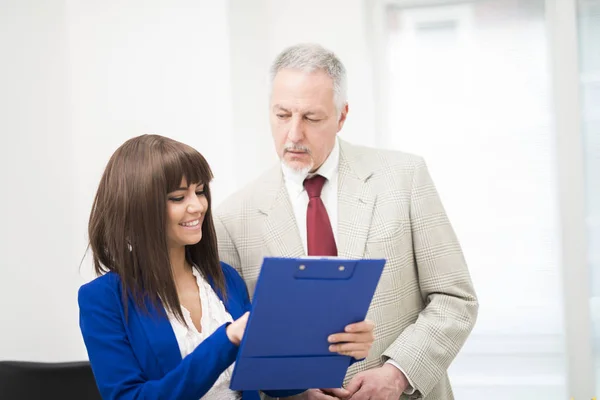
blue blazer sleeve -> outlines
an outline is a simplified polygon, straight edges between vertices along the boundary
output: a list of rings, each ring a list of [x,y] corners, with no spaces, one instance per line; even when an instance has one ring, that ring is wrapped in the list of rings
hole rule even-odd
[[[249,294],[246,287],[245,283],[237,271],[227,264],[222,263],[226,277],[230,277],[235,287],[235,292],[241,294],[243,299],[243,303],[242,305],[244,312],[251,311],[251,303],[249,298]],[[300,389],[296,390],[290,390],[268,391],[262,391],[267,395],[274,398],[291,396],[299,394],[305,391],[307,389]]]
[[[203,342],[176,367],[160,379],[150,380],[144,373],[134,354],[122,316],[122,304],[119,289],[105,283],[95,285],[85,285],[79,290],[78,299],[80,310],[80,326],[97,384],[103,399],[148,399],[197,400],[207,393],[222,372],[235,361],[238,348],[229,341],[225,331],[226,325],[222,326]]]

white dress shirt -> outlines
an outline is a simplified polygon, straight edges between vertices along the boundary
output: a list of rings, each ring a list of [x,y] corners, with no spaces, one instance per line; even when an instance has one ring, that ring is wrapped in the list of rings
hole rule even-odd
[[[336,137],[335,145],[330,154],[318,170],[309,176],[316,175],[321,175],[326,178],[321,194],[321,198],[327,211],[336,243],[338,243],[337,237],[338,207],[338,178],[340,151],[338,138]],[[293,170],[282,162],[281,164],[286,187],[294,212],[296,221],[304,249],[306,254],[308,254],[307,245],[307,209],[309,201],[309,197],[304,187],[303,182],[309,175],[308,173],[303,173]],[[405,391],[406,394],[413,394],[415,390],[411,381],[402,368],[390,358],[387,363],[391,364],[398,368],[406,377],[409,383],[409,387]]]
[[[234,322],[231,316],[226,310],[224,305],[210,285],[195,267],[192,270],[199,288],[199,299],[202,309],[201,324],[202,332],[198,332],[191,318],[191,314],[185,307],[181,306],[182,311],[187,327],[174,317],[171,313],[167,312],[172,327],[181,353],[181,357],[184,358],[192,352],[204,340],[213,333],[222,325],[227,322]],[[229,385],[234,364],[233,364],[221,374],[213,386],[202,398],[204,400],[237,400],[241,399],[241,393],[229,389]]]

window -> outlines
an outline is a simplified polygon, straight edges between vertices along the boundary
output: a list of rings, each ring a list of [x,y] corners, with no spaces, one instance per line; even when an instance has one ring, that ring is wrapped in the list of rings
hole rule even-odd
[[[588,260],[591,276],[591,306],[596,374],[596,383],[600,384],[600,52],[598,48],[600,41],[600,0],[579,0],[580,82],[582,98],[582,122],[585,170],[586,208],[586,218],[588,238]],[[600,394],[600,386],[597,389]]]
[[[380,82],[384,99],[384,132],[380,139],[384,146],[424,156],[461,243],[481,302],[480,317],[473,333],[449,371],[457,399],[525,399],[538,398],[562,400],[567,398],[561,280],[560,233],[550,70],[543,0],[519,1],[491,0],[454,3],[448,1],[422,6],[396,1],[385,1],[385,60]]]

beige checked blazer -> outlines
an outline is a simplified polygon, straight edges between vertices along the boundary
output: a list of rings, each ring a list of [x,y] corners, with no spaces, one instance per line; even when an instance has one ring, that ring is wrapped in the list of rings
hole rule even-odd
[[[367,359],[350,367],[344,383],[357,373],[381,365],[389,358],[397,362],[412,381],[417,393],[402,398],[437,400],[454,399],[446,371],[474,327],[478,311],[478,302],[458,240],[448,219],[423,159],[411,154],[356,146],[340,140],[340,153],[338,187],[338,256],[344,258],[386,258],[387,262],[367,316],[376,323],[375,342]],[[252,297],[264,256],[296,257],[305,255],[292,207],[283,179],[281,168],[278,164],[249,185],[226,200],[214,211],[221,260],[235,267],[243,277]]]

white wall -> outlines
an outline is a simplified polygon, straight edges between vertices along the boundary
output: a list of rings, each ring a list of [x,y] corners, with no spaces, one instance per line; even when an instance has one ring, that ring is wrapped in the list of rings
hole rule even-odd
[[[75,289],[80,281],[77,272],[77,252],[74,246],[76,216],[73,212],[74,200],[77,190],[73,180],[73,155],[69,124],[66,23],[64,2],[56,2],[50,7],[39,7],[36,0],[4,0],[0,20],[0,45],[3,60],[0,64],[0,124],[2,156],[0,160],[0,180],[2,187],[0,214],[0,302],[2,306],[0,320],[0,359],[29,359],[58,360],[81,356],[76,316]]]
[[[194,146],[205,155],[215,172],[215,202],[236,188],[231,141],[231,99],[227,21],[227,3],[219,1],[159,0],[133,2],[78,0],[43,2],[32,0],[3,1],[0,17],[0,42],[6,62],[0,63],[0,98],[2,143],[1,180],[3,188],[0,234],[0,301],[2,305],[0,359],[63,361],[87,358],[78,327],[77,288],[92,276],[89,258],[79,272],[79,264],[87,245],[87,218],[99,178],[108,159],[117,146],[130,137],[144,133],[164,134]]]

